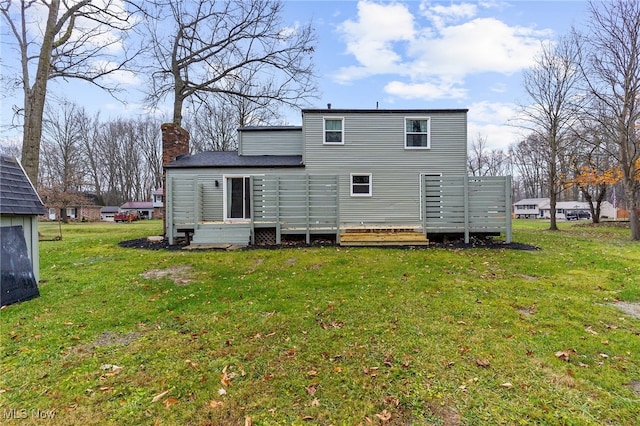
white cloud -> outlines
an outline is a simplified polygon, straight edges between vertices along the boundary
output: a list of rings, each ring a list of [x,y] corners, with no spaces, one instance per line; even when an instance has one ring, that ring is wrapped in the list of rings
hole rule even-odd
[[[414,18],[406,6],[399,4],[382,5],[362,0],[358,5],[358,21],[346,20],[338,28],[346,43],[346,52],[354,56],[359,65],[343,68],[334,76],[338,82],[344,83],[371,75],[393,73],[403,73],[403,66],[401,65],[402,55],[396,51],[399,43],[404,42],[408,43],[415,38]]]
[[[385,86],[384,91],[388,94],[396,96],[405,99],[462,99],[466,97],[466,90],[458,86],[454,83],[446,83],[439,80],[433,82],[411,83],[405,83],[398,81],[392,81]]]
[[[494,103],[485,101],[474,103],[469,107],[468,120],[468,133],[469,143],[477,138],[478,134],[487,138],[487,148],[492,149],[505,149],[510,145],[522,139],[523,130],[515,126],[514,122],[518,109],[517,105],[509,103]]]
[[[420,7],[421,12],[430,19],[431,19],[435,26],[440,28],[447,24],[447,23],[456,22],[462,19],[469,19],[477,15],[477,5],[468,3],[457,4],[453,4],[446,6],[440,4],[428,7],[424,2]]]
[[[361,1],[358,5],[358,15],[356,19],[343,22],[339,29],[346,44],[346,51],[354,57],[356,64],[339,69],[333,78],[341,84],[376,75],[395,75],[397,80],[387,84],[387,92],[408,99],[416,98],[418,93],[424,93],[425,99],[444,98],[458,98],[465,93],[463,88],[466,76],[476,73],[493,73],[513,74],[531,65],[542,40],[551,35],[551,31],[519,26],[511,26],[496,18],[477,17],[480,7],[493,7],[493,3],[488,5],[464,3],[447,6],[424,3],[420,6],[420,15],[413,15],[406,5],[396,3],[384,4]]]

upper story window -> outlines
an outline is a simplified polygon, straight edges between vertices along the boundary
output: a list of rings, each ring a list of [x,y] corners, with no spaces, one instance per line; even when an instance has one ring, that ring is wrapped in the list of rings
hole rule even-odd
[[[417,118],[405,118],[405,149],[426,149],[430,148],[430,118],[426,117],[421,117]]]
[[[343,118],[324,118],[324,137],[323,144],[344,144],[344,135]]]
[[[361,196],[368,197],[372,196],[372,174],[351,174],[351,196]]]

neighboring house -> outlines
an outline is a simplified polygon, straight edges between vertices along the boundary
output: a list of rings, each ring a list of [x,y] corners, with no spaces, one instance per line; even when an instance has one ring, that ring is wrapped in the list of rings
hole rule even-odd
[[[62,220],[65,216],[68,221],[101,221],[100,209],[101,210],[99,197],[95,194],[87,193],[72,193],[67,196],[73,201],[69,202],[65,208],[61,208],[51,207],[52,203],[54,206],[56,203],[47,198],[46,193],[43,199],[47,210],[44,219],[53,221]]]
[[[26,250],[36,283],[39,279],[39,250],[38,217],[46,212],[43,203],[19,162],[15,158],[0,155],[0,221],[3,237],[2,245],[3,249],[2,262],[3,267],[2,274],[3,283],[6,275],[5,264],[10,259],[6,259],[5,245],[9,243],[5,239],[10,232],[11,238],[22,233],[26,246]],[[8,247],[11,255],[17,254],[13,247]]]
[[[589,202],[571,201],[556,202],[556,217],[559,219],[565,219],[567,214],[573,212],[590,212]],[[617,209],[608,201],[601,202],[600,219],[617,219]],[[549,205],[548,205],[540,211],[543,218],[550,218],[551,214]]]
[[[164,193],[163,188],[153,190],[152,197],[152,204],[154,209],[153,214],[154,218],[162,219],[164,210]]]
[[[136,202],[130,201],[120,206],[120,211],[124,211],[128,212],[139,213],[141,218],[146,219],[151,219],[155,216],[153,215],[154,209],[153,202]]]
[[[73,206],[65,208],[66,214],[66,218],[71,221],[97,221],[101,220],[101,207],[97,205],[88,205],[84,206]],[[57,220],[62,219],[63,214],[62,210],[54,208],[47,208],[47,220]]]
[[[514,204],[514,216],[517,218],[522,218],[526,219],[533,218],[542,218],[544,208],[549,209],[550,202],[549,198],[530,198],[528,199],[523,199]]]
[[[468,177],[467,172],[467,110],[354,110],[330,109],[303,109],[301,126],[247,127],[239,129],[238,152],[208,152],[182,156],[178,151],[162,157],[174,160],[165,164],[166,234],[171,243],[177,236],[192,236],[194,244],[246,244],[266,241],[280,243],[283,235],[302,234],[309,243],[311,235],[326,234],[345,245],[394,244],[425,244],[429,235],[461,235],[468,241],[470,235],[504,233],[509,242],[511,237],[510,177]],[[180,132],[163,127],[163,146],[178,146],[172,141],[165,142],[165,133],[173,135]],[[188,143],[181,152],[188,152]]]
[[[517,218],[542,218],[549,219],[551,215],[550,202],[550,198],[535,198],[531,199],[523,199],[514,204],[514,216]],[[571,201],[560,201],[556,203],[556,218],[561,219],[565,219],[567,213],[580,212],[590,212],[589,202]],[[602,201],[601,206],[600,219],[617,219],[617,211],[611,203],[607,201]]]
[[[117,206],[105,206],[100,209],[100,221],[114,222],[114,218],[115,214],[119,212],[120,208]]]

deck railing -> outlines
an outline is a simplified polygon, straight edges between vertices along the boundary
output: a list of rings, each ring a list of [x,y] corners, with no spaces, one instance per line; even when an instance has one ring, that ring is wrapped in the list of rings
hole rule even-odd
[[[279,244],[283,232],[287,234],[304,234],[308,243],[312,234],[335,234],[339,233],[338,212],[339,205],[338,176],[334,175],[312,175],[307,174],[300,176],[255,176],[251,178],[252,196],[252,227],[257,228],[272,227],[276,229],[276,243]]]
[[[467,244],[472,233],[505,233],[506,242],[511,242],[511,177],[482,177],[464,176],[444,177],[440,176],[424,175],[422,179],[422,197],[423,227],[427,233],[463,233]]]

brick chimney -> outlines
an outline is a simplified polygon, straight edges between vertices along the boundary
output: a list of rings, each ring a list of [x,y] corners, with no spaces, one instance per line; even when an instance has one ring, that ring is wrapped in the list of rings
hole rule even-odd
[[[176,160],[178,156],[189,153],[189,145],[190,135],[187,130],[183,129],[180,125],[172,123],[166,123],[161,125],[162,139],[162,155],[163,177],[163,207],[162,211],[163,221],[163,229],[166,235],[166,172],[164,168],[166,165]]]

